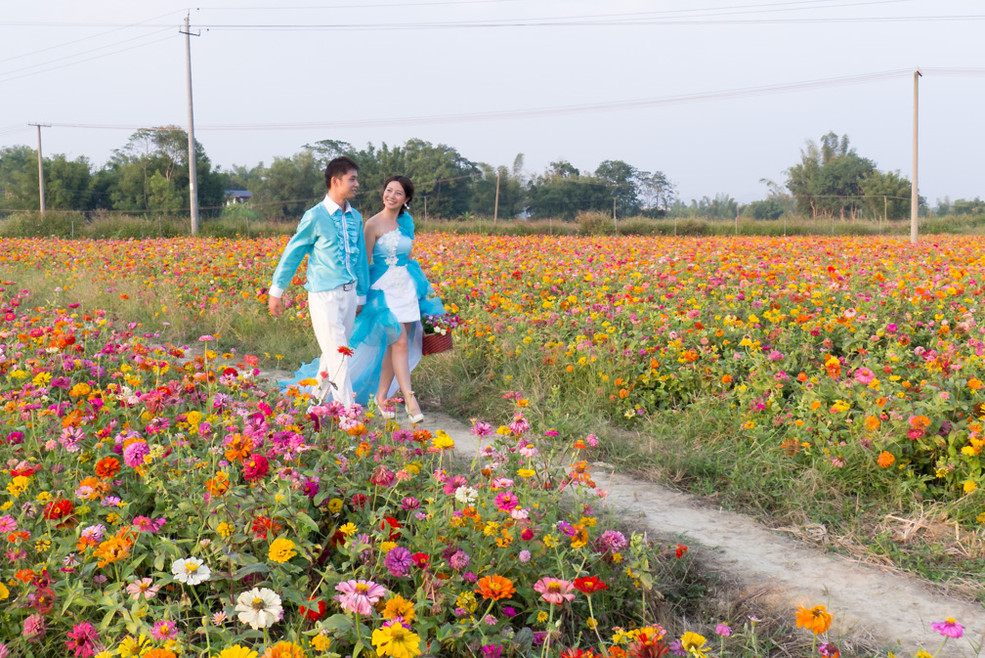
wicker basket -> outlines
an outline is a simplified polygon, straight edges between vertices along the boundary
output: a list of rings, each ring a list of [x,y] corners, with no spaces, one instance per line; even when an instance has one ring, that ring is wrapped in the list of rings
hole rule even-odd
[[[422,341],[422,355],[429,355],[441,353],[452,349],[453,344],[452,335],[450,332],[444,335],[438,334],[424,334]]]

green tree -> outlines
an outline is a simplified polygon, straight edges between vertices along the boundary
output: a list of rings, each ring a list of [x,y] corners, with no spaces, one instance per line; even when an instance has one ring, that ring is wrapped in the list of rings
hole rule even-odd
[[[865,205],[871,217],[876,218],[885,217],[889,219],[906,219],[910,216],[911,196],[911,186],[910,181],[899,175],[899,171],[882,173],[877,171],[872,171],[861,181],[861,188],[865,198]]]
[[[832,131],[822,137],[819,144],[809,140],[805,149],[801,151],[801,162],[788,169],[787,187],[795,198],[798,212],[815,217],[840,215],[843,220],[846,215],[854,219],[862,203],[862,181],[876,169],[873,162],[860,156],[850,147],[847,135],[839,137]]]
[[[0,209],[7,210],[37,210],[39,206],[39,194],[37,168],[37,151],[25,146],[14,146],[0,149],[0,205]]]
[[[57,154],[50,161],[46,161],[44,165],[45,175],[45,189],[46,205],[52,209],[67,210],[92,210],[93,176],[91,166],[88,160],[84,156],[69,161],[64,154]]]
[[[590,176],[582,176],[577,168],[566,161],[562,160],[550,163],[544,174],[536,177],[529,183],[529,211],[532,217],[540,218],[557,217],[564,219],[573,219],[579,211],[610,211],[612,204],[611,190],[603,180]]]
[[[112,182],[108,191],[113,209],[134,212],[145,211],[174,212],[170,195],[161,195],[162,185],[158,180],[155,184],[158,189],[152,194],[150,182],[156,172],[176,190],[184,190],[184,200],[178,210],[186,210],[189,206],[188,194],[189,180],[188,155],[187,151],[188,137],[185,131],[175,125],[160,128],[140,130],[132,134],[125,146],[115,151],[106,167]],[[224,177],[212,170],[211,163],[201,144],[196,141],[196,166],[199,205],[205,215],[216,214],[221,211],[224,189]]]
[[[275,157],[270,166],[265,169],[261,164],[256,172],[257,178],[253,185],[252,205],[265,216],[286,218],[298,220],[305,210],[323,198],[326,192],[324,176],[324,167],[314,151],[310,150],[303,150],[287,158]]]

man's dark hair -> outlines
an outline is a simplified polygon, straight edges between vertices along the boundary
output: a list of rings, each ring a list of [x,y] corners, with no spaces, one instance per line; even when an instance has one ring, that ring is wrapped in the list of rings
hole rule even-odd
[[[354,170],[358,171],[359,168],[353,160],[345,156],[340,156],[330,161],[326,167],[325,172],[325,178],[326,188],[331,188],[331,179],[337,177],[341,177]]]

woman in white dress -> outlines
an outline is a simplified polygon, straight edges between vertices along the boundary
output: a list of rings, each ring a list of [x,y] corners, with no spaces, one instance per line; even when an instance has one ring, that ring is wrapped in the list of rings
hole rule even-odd
[[[414,239],[414,221],[407,210],[414,194],[413,182],[403,176],[393,176],[385,182],[382,197],[384,208],[364,223],[364,233],[367,253],[370,257],[370,288],[365,305],[356,320],[350,344],[355,351],[350,365],[357,402],[364,405],[370,403],[374,411],[385,418],[394,418],[394,406],[390,398],[399,390],[403,397],[408,418],[413,423],[422,422],[423,415],[414,394],[410,378],[411,369],[420,361],[422,331],[420,322],[422,315],[440,315],[445,313],[443,303],[434,293],[419,264],[410,257]]]

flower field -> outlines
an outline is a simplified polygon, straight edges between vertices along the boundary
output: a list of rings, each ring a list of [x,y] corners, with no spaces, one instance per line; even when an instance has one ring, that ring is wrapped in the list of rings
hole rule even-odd
[[[611,528],[585,463],[596,450],[594,436],[557,434],[558,421],[531,430],[533,413],[551,420],[580,409],[629,427],[709,399],[731,415],[735,445],[791,472],[809,472],[863,493],[904,486],[921,500],[942,503],[966,529],[981,525],[985,330],[981,327],[985,239],[926,238],[917,248],[892,239],[707,239],[427,236],[418,241],[417,256],[449,308],[463,317],[452,359],[496,373],[508,418],[500,428],[474,423],[486,446],[480,463],[464,469],[449,461],[447,436],[402,430],[365,415],[328,407],[307,415],[305,399],[269,393],[256,379],[257,367],[280,353],[293,365],[311,349],[303,297],[277,322],[265,315],[265,289],[284,239],[113,241],[4,240],[1,244],[0,374],[6,424],[0,433],[1,530],[7,545],[0,587],[0,634],[15,655],[188,655],[268,656],[448,653],[489,657],[534,653],[661,655],[672,648],[708,656],[743,633],[668,636],[653,617],[652,594],[678,583],[682,556]],[[206,354],[194,357],[179,344],[202,335]],[[559,489],[581,492],[561,509],[554,503]],[[802,625],[818,633],[817,614]]]

